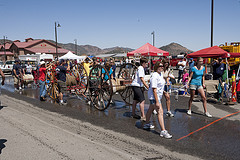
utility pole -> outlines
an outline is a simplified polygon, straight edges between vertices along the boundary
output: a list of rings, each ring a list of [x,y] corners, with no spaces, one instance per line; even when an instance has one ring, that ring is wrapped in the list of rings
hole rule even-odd
[[[78,55],[77,50],[77,39],[74,39],[75,43],[75,54]]]
[[[153,46],[155,46],[155,34],[154,30],[151,34],[153,35]]]
[[[6,46],[6,38],[8,37],[4,36],[3,35],[4,41],[4,50],[5,62],[7,61],[6,49],[5,44]]]
[[[57,40],[57,27],[61,27],[61,26],[58,22],[58,25],[56,21],[55,24],[55,34],[56,48],[56,55],[58,58],[58,48],[57,43],[58,45]]]
[[[214,0],[212,0],[211,9],[211,48],[213,45],[213,16],[214,4]]]

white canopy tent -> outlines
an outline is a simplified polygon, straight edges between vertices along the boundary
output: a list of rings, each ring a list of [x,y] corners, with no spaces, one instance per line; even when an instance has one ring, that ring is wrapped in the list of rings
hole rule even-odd
[[[52,54],[48,54],[42,53],[44,54],[40,54],[40,60],[43,59],[44,60],[45,59],[49,59],[53,60],[53,55]],[[36,52],[36,54],[37,54],[37,53]]]
[[[102,54],[100,55],[96,55],[96,57],[103,58],[112,57],[116,54]]]
[[[60,59],[70,59],[75,60],[75,59],[79,61],[81,61],[87,57],[85,56],[78,56],[74,54],[70,51],[68,53],[59,58]]]
[[[112,57],[127,57],[127,53],[117,53]]]

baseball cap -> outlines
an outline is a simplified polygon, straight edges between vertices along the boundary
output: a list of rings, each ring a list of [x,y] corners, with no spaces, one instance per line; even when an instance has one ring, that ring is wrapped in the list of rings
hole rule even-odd
[[[41,65],[45,64],[45,62],[43,61],[41,61],[40,64]]]

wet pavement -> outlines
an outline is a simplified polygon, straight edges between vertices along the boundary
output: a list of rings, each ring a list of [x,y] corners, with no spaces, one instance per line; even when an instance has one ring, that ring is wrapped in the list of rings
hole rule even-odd
[[[76,96],[72,95],[65,97],[68,101],[68,106],[60,106],[54,102],[49,98],[47,98],[47,102],[40,102],[39,99],[38,89],[25,89],[22,93],[14,92],[13,81],[11,77],[6,78],[6,84],[2,88],[2,93],[28,102],[33,104],[37,107],[43,108],[53,112],[57,112],[67,116],[89,122],[93,124],[131,136],[156,145],[161,145],[174,152],[184,153],[205,159],[239,159],[240,155],[239,151],[240,145],[240,130],[239,113],[238,112],[240,108],[238,104],[234,107],[230,107],[222,104],[217,104],[207,103],[208,107],[212,106],[220,112],[224,112],[224,116],[232,113],[237,113],[221,120],[218,119],[221,118],[213,115],[216,113],[211,113],[214,117],[212,118],[208,118],[202,115],[202,108],[199,109],[199,104],[201,107],[201,102],[195,102],[192,109],[194,111],[192,116],[188,116],[186,113],[188,99],[187,97],[179,96],[179,100],[177,102],[172,95],[171,98],[171,109],[176,117],[171,118],[164,115],[165,127],[173,136],[172,140],[167,140],[159,137],[160,127],[157,122],[156,115],[152,115],[152,120],[156,130],[147,131],[142,129],[143,123],[139,120],[130,118],[131,112],[131,107],[122,102],[119,95],[114,95],[113,98],[114,102],[106,111],[99,111],[89,105],[83,100],[79,100]],[[149,103],[147,99],[145,107],[145,111],[146,113],[149,105]],[[163,103],[164,112],[166,112],[165,99],[163,99],[162,105]],[[209,125],[208,127],[204,128],[205,125]],[[191,135],[184,137],[189,134]]]

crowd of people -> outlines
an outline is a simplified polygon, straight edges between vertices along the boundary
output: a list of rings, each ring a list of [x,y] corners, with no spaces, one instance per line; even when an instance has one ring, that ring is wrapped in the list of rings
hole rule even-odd
[[[145,129],[153,129],[154,125],[150,121],[151,114],[155,111],[157,115],[157,118],[161,128],[160,136],[166,138],[172,138],[172,136],[166,129],[164,124],[163,113],[163,109],[161,101],[162,97],[165,97],[167,110],[166,115],[170,117],[174,117],[174,115],[170,109],[170,97],[169,93],[170,83],[170,79],[175,77],[170,73],[169,61],[165,59],[161,61],[157,61],[153,67],[154,71],[151,75],[150,82],[149,84],[144,81],[145,74],[144,69],[148,63],[148,59],[144,58],[140,58],[140,65],[137,70],[135,77],[132,83],[132,87],[134,94],[134,99],[132,109],[132,117],[140,119],[143,121],[147,121],[143,127]],[[196,92],[197,91],[200,95],[202,99],[203,107],[204,111],[204,115],[210,118],[213,116],[207,111],[206,99],[205,94],[203,88],[205,88],[205,68],[203,65],[203,58],[198,57],[196,63],[191,58],[189,61],[189,73],[186,68],[186,63],[183,58],[182,60],[178,62],[179,75],[178,80],[179,84],[181,79],[185,89],[185,94],[189,94],[190,91],[190,97],[188,103],[188,107],[187,114],[190,115],[192,114],[191,110],[192,102]],[[144,88],[148,90],[148,98],[151,103],[145,117],[144,110],[144,105],[145,101],[144,92]],[[135,115],[136,103],[140,103],[141,116]],[[218,68],[224,65],[219,64]]]
[[[157,114],[157,118],[161,128],[160,136],[166,138],[171,138],[172,136],[165,128],[163,116],[163,109],[161,101],[164,96],[166,103],[166,116],[173,117],[175,116],[171,111],[171,106],[170,95],[172,82],[175,78],[173,74],[168,60],[164,59],[153,64],[153,70],[149,81],[145,81],[146,68],[148,68],[149,63],[148,58],[142,57],[139,64],[133,60],[129,62],[137,64],[137,70],[132,81],[131,86],[134,94],[132,108],[132,117],[146,122],[143,128],[146,129],[153,129],[154,127],[150,120],[151,114]],[[208,117],[213,117],[207,110],[206,99],[203,88],[205,88],[205,68],[203,65],[203,58],[199,57],[194,62],[191,57],[188,62],[186,62],[184,58],[178,62],[178,78],[177,82],[183,86],[185,91],[184,94],[189,96],[187,115],[192,115],[192,102],[196,92],[201,96],[204,110],[204,115]],[[56,75],[59,92],[58,97],[60,106],[68,104],[63,99],[63,95],[67,92],[66,77],[67,72],[73,68],[77,63],[74,61],[67,61],[62,59],[47,63],[41,60],[37,67],[40,101],[46,101],[46,79],[49,69],[53,69],[56,71]],[[113,58],[101,62],[98,58],[94,57],[92,59],[86,58],[82,63],[86,71],[86,74],[89,75],[91,68],[95,65],[99,64],[104,65],[110,77],[103,77],[105,80],[110,79],[116,79],[116,65]],[[23,70],[19,60],[16,60],[13,69],[14,85],[17,90],[21,90],[23,77],[26,74],[32,74],[33,72],[32,66],[28,63]],[[212,63],[213,67],[213,79],[219,79],[223,77],[226,68],[221,58],[220,58]],[[150,102],[149,108],[146,115],[144,111],[145,100],[144,91],[148,90],[148,98]],[[141,115],[135,114],[137,103],[139,103]],[[121,62],[122,64],[127,63],[124,57]],[[187,70],[187,63],[189,65],[189,70]],[[105,70],[101,72],[105,74]],[[2,83],[4,85],[4,78]]]

